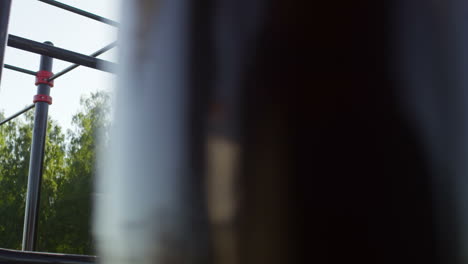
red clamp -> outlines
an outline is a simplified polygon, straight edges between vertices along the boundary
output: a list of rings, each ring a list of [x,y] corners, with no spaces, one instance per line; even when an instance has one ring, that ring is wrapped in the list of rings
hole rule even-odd
[[[45,102],[49,104],[49,105],[52,104],[52,97],[48,96],[49,95],[38,94],[33,97],[33,103],[40,102]]]
[[[42,84],[46,84],[53,88],[54,84],[53,80],[51,81],[47,80],[53,76],[53,73],[48,71],[45,71],[41,70],[36,73],[36,80],[35,85]]]

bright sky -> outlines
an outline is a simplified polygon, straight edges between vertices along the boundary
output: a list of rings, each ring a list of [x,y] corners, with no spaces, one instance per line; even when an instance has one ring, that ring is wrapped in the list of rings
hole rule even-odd
[[[55,46],[88,55],[110,43],[118,37],[116,28],[102,23],[35,0],[13,0],[8,33],[40,42],[52,41]],[[71,128],[71,119],[80,107],[79,102],[81,95],[87,95],[94,91],[101,90],[112,90],[115,83],[115,77],[111,74],[81,66],[76,69],[56,79],[51,92],[53,103],[49,108],[49,114],[53,119],[58,121],[63,128]],[[0,88],[0,110],[4,110],[7,117],[32,103],[32,98],[36,94],[35,77],[4,68]],[[119,17],[120,0],[60,0],[60,2],[118,21]],[[7,47],[5,57],[5,63],[34,71],[38,71],[40,55]],[[53,72],[56,73],[70,65],[70,63],[54,59]],[[116,48],[98,57],[116,62],[117,49]]]

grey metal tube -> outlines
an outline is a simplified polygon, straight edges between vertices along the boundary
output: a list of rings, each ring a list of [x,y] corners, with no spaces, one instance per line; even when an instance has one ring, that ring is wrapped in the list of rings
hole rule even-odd
[[[46,134],[48,110],[49,105],[45,102],[36,102],[32,143],[31,150],[29,169],[27,192],[25,211],[23,235],[22,248],[23,251],[34,251],[36,247],[37,228],[39,212],[40,196],[40,191],[43,168],[44,153]],[[52,58],[45,55],[41,56],[40,70],[47,71],[52,71]],[[48,95],[50,94],[50,86],[46,84],[39,84],[37,88],[37,94]],[[53,45],[51,42],[45,42],[46,44]]]
[[[3,66],[4,57],[4,53],[7,41],[7,36],[8,38],[7,31],[8,25],[11,6],[11,0],[3,0],[1,1],[0,2],[0,83],[1,81],[1,77]]]
[[[50,81],[55,79],[67,73],[80,66],[79,64],[74,64],[70,66],[61,71],[56,74],[54,74],[51,78],[47,79]],[[102,54],[111,49],[117,45],[117,42],[113,42],[95,52],[90,55],[92,57],[96,57]]]
[[[74,52],[64,49],[43,44],[43,43],[38,42],[10,34],[8,37],[7,45],[11,47],[35,53],[52,57],[58,59],[78,64],[84,66],[104,71],[113,73],[115,68],[116,68],[116,64],[111,62]]]
[[[7,118],[3,119],[5,120],[0,121],[0,125],[2,125],[6,123],[20,115],[26,112],[35,107],[35,104],[32,104],[28,106],[20,111],[19,111],[11,116]]]
[[[61,254],[45,252],[27,252],[15,250],[7,249],[0,248],[0,263],[17,264],[44,264],[48,263],[61,264],[92,264],[98,262],[98,258],[94,256],[84,255],[65,254]]]
[[[36,76],[36,72],[26,69],[22,68],[7,64],[4,64],[4,68],[12,70],[19,72],[20,72],[31,75]]]
[[[38,0],[40,1],[54,6],[71,12],[92,19],[112,26],[117,27],[119,26],[119,23],[110,19],[105,18],[101,16],[82,10],[72,6],[70,6],[54,0]]]

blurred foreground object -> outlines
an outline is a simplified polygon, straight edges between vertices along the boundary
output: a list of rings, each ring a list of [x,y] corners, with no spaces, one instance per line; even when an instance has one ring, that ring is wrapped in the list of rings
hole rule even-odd
[[[468,57],[464,16],[467,6],[459,1],[373,1],[321,2],[309,8],[296,1],[233,1],[142,1],[124,1],[125,18],[122,22],[120,73],[115,105],[115,126],[111,134],[111,151],[103,155],[106,167],[98,181],[98,190],[103,196],[97,201],[95,223],[98,251],[104,263],[396,263],[465,263],[467,210],[466,206],[467,144],[466,77]]]

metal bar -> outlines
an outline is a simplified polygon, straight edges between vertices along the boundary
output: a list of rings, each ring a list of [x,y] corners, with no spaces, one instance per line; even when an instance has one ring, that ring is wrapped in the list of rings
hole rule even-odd
[[[30,105],[16,113],[9,117],[5,119],[0,122],[0,125],[2,125],[17,117],[22,114],[26,112],[35,107],[35,104],[32,104]]]
[[[117,46],[117,42],[115,41],[98,50],[91,54],[90,56],[95,57],[99,56],[100,55]]]
[[[105,18],[100,16],[80,9],[64,4],[63,3],[51,0],[37,0],[63,9],[89,18],[112,26],[117,27],[119,26],[119,23],[110,19]]]
[[[50,78],[47,80],[51,81],[63,75],[80,66],[79,64],[74,64],[70,66],[59,72],[60,73],[55,74]],[[117,45],[117,42],[113,42],[95,52],[90,55],[92,57],[96,57],[102,54],[111,49]]]
[[[11,47],[35,53],[47,56],[66,61],[78,64],[84,66],[108,72],[113,73],[117,66],[116,64],[111,62],[99,59],[89,56],[64,49],[51,46],[38,42],[27,39],[9,34],[7,45]]]
[[[43,169],[44,151],[46,136],[48,109],[49,106],[47,102],[36,102],[33,133],[29,169],[27,192],[25,211],[23,234],[22,249],[24,251],[34,251],[36,247],[37,229],[39,211],[40,195],[40,191]],[[40,70],[52,72],[52,58],[47,56],[41,55]],[[50,85],[41,83],[37,87],[37,94],[46,95],[50,95]],[[49,45],[54,45],[50,42],[44,42]]]
[[[0,1],[0,80],[1,82],[1,78],[3,66],[4,56],[7,39],[7,33],[9,18],[11,6],[11,0],[4,0]]]
[[[35,76],[36,76],[36,72],[22,68],[7,64],[4,64],[4,68],[20,72]]]
[[[83,255],[63,254],[52,253],[38,252],[27,252],[15,250],[8,249],[4,249],[0,248],[0,263],[19,264],[44,264],[48,263],[65,264],[89,264],[96,263],[98,259],[96,256]]]

